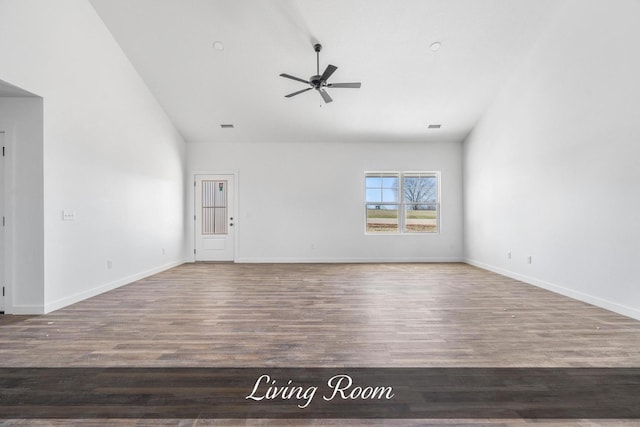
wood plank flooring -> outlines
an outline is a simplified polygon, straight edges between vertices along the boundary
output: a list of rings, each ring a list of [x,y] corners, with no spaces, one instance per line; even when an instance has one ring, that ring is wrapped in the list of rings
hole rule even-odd
[[[464,264],[236,264],[200,263],[186,264],[44,316],[26,317],[0,316],[0,367],[640,367],[640,322],[529,285]],[[114,426],[138,425],[284,425],[284,420],[111,420]],[[450,425],[519,426],[530,425],[526,420],[415,420],[367,420],[358,425]],[[640,425],[638,420],[536,421],[536,425],[553,426]],[[60,421],[8,420],[0,425],[106,425],[94,420]],[[315,420],[312,425],[355,425],[355,420]],[[309,425],[309,422],[291,421],[285,425]]]

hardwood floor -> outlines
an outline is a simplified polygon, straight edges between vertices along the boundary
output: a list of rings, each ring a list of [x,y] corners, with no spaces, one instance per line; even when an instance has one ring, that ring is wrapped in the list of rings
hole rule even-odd
[[[415,367],[640,367],[640,322],[498,275],[464,264],[232,264],[199,263],[181,266],[44,316],[26,317],[0,316],[0,367]],[[111,420],[114,425],[356,425],[356,420],[289,421],[281,420]],[[527,420],[365,420],[358,425],[448,425],[519,426],[530,425]],[[536,420],[536,425],[553,426],[640,425],[639,420]],[[105,425],[105,420],[52,421],[8,420],[0,425]]]

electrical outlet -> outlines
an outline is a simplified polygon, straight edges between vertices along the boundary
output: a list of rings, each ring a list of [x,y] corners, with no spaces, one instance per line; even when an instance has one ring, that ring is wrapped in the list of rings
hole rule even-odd
[[[532,256],[528,256],[527,258],[527,262],[528,264],[532,264]]]

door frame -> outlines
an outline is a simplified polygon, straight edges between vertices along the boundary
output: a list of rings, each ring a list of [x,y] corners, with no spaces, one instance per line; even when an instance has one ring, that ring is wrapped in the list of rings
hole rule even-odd
[[[0,260],[0,314],[4,314],[7,310],[6,305],[6,292],[8,288],[8,284],[6,282],[5,266],[6,262],[6,251],[5,242],[6,238],[5,223],[6,219],[5,215],[6,193],[6,189],[5,185],[6,181],[6,172],[5,155],[7,151],[5,147],[6,133],[1,127],[0,130],[0,150],[2,150],[0,160],[1,182],[0,189],[0,215],[2,222],[0,225],[2,228],[0,242],[1,249]]]
[[[13,237],[13,227],[12,202],[11,189],[13,185],[13,169],[12,158],[13,146],[12,133],[6,128],[0,128],[0,131],[3,135],[3,144],[0,144],[0,150],[4,149],[4,153],[0,153],[1,159],[3,163],[3,173],[2,180],[3,190],[2,194],[3,200],[3,211],[0,215],[0,222],[4,218],[5,224],[0,224],[3,228],[4,237],[0,243],[3,245],[3,261],[2,276],[0,286],[0,293],[4,285],[4,291],[3,310],[4,314],[13,314],[14,310],[12,301],[13,289],[12,271],[13,261],[12,241]]]
[[[191,262],[196,262],[195,249],[196,251],[196,227],[195,223],[196,219],[197,202],[196,187],[197,177],[200,175],[229,175],[233,176],[234,182],[233,191],[232,195],[233,199],[232,203],[234,214],[233,250],[233,259],[226,262],[236,262],[238,251],[238,238],[239,216],[238,202],[239,186],[238,172],[234,170],[235,171],[196,171],[192,172],[191,177],[193,182],[189,194],[192,199],[191,208],[192,206],[191,215],[192,220],[190,221],[192,232],[191,231],[192,241],[190,258],[191,256]]]

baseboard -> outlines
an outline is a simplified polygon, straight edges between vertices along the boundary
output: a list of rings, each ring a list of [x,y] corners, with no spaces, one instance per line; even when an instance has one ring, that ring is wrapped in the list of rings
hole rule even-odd
[[[466,262],[463,258],[454,257],[450,258],[400,258],[394,259],[386,258],[267,258],[262,257],[258,258],[239,258],[234,261],[237,263],[273,263],[277,264],[298,263],[316,263],[320,264],[325,263],[405,263],[447,263]]]
[[[43,313],[23,313],[26,314],[45,314],[65,307],[120,287],[172,268],[183,264],[188,261],[182,259],[139,273],[125,277],[116,281],[105,284],[86,291],[81,292],[67,297],[62,298],[47,304],[43,307]]]
[[[19,305],[17,306],[12,306],[10,310],[5,311],[6,314],[19,315],[40,315],[45,314],[45,310],[44,306],[40,305]]]
[[[487,264],[474,260],[466,258],[463,262],[473,266],[505,276],[554,292],[616,313],[638,320],[640,320],[640,310],[585,293],[568,288],[532,277],[527,276]]]

